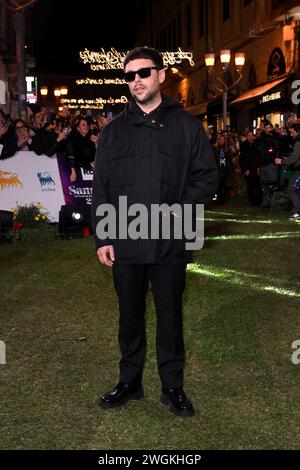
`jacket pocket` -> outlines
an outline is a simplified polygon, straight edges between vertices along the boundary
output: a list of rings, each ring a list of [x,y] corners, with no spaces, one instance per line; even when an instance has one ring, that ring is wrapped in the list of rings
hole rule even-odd
[[[124,148],[120,148],[113,153],[109,155],[108,159],[109,177],[109,181],[112,188],[135,184],[136,180],[136,173],[134,153],[128,149]]]
[[[170,185],[178,187],[182,185],[184,181],[188,163],[186,155],[184,151],[184,146],[181,144],[170,143],[159,143],[159,150],[161,158],[161,167],[160,178],[161,182],[166,183]]]

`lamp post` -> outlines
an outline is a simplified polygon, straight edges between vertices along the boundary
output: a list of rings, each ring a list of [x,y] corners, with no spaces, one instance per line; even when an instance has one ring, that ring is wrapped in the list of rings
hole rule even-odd
[[[16,58],[18,66],[18,111],[19,115],[22,119],[26,119],[27,115],[26,91],[25,68],[25,22],[24,9],[16,13],[15,18],[16,42]]]
[[[229,85],[226,82],[224,75],[227,71],[230,63],[231,57],[231,52],[229,49],[220,50],[220,61],[222,65],[222,71],[220,75],[216,72],[215,67],[215,53],[211,53],[205,54],[205,62],[209,75],[216,79],[221,86],[215,86],[216,89],[222,93],[222,126],[224,131],[226,130],[227,122],[227,106],[228,92],[238,84],[242,78],[242,74],[241,70],[244,65],[245,61],[245,52],[239,52],[235,53],[235,62],[236,70],[238,74],[238,78],[233,84]]]
[[[47,86],[43,86],[40,88],[40,92],[41,96],[47,96],[48,94],[48,88]]]
[[[68,87],[66,86],[61,86],[60,89],[60,95],[62,96],[66,96],[68,93]]]
[[[66,86],[58,86],[53,89],[52,90],[54,97],[55,97],[56,105],[59,106],[60,101],[61,97],[66,96],[68,93],[68,87]],[[41,86],[40,89],[40,94],[43,100],[48,96],[48,86]]]
[[[57,99],[58,98],[61,96],[61,92],[60,88],[55,88],[54,91],[54,95]]]

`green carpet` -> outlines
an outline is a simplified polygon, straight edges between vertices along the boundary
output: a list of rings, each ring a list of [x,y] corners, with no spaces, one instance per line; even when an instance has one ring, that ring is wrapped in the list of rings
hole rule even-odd
[[[300,338],[300,225],[288,221],[285,213],[270,213],[236,204],[225,206],[212,206],[206,213],[206,241],[203,249],[196,254],[195,263],[188,266],[187,286],[184,298],[184,327],[186,347],[186,368],[185,389],[196,410],[195,417],[186,419],[174,416],[159,401],[160,385],[156,367],[155,346],[155,312],[150,292],[148,298],[147,321],[148,346],[144,377],[145,398],[117,410],[105,412],[97,406],[98,397],[117,383],[119,353],[117,341],[118,310],[110,270],[97,262],[92,239],[64,241],[35,245],[0,246],[1,317],[0,340],[5,341],[7,350],[7,363],[0,366],[0,394],[1,449],[299,449],[300,395],[300,366],[292,363],[292,342]]]

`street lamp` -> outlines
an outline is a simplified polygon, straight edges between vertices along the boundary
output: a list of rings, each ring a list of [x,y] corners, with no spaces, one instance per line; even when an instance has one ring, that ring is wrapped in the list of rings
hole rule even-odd
[[[67,95],[68,93],[68,87],[66,86],[58,86],[53,89],[54,88],[50,87],[50,94],[54,93],[53,94],[55,97],[56,106],[59,106],[60,102],[60,98]],[[47,85],[46,87],[45,85],[40,87],[40,94],[43,99],[44,100],[45,100],[49,93],[49,89]]]
[[[60,89],[60,95],[66,95],[68,94],[68,90],[67,86],[61,86]]]
[[[48,88],[47,86],[43,86],[40,88],[40,92],[41,96],[47,96],[48,94]]]
[[[222,126],[224,131],[226,130],[227,118],[227,106],[228,92],[238,84],[242,78],[242,74],[241,70],[244,65],[245,61],[245,52],[239,52],[235,53],[235,62],[236,70],[238,74],[238,78],[233,84],[229,85],[226,82],[224,75],[227,70],[230,63],[231,57],[231,52],[228,48],[220,51],[220,61],[222,65],[222,71],[220,75],[215,71],[215,54],[211,53],[205,54],[205,62],[209,75],[217,80],[221,86],[214,86],[218,91],[222,92],[223,116],[223,122]]]

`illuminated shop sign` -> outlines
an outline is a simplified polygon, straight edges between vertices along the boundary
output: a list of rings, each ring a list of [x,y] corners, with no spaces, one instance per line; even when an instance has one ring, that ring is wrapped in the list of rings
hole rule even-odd
[[[267,95],[262,96],[262,98],[261,102],[264,103],[271,101],[272,101],[276,100],[281,99],[281,91]]]
[[[271,79],[279,76],[285,73],[286,71],[286,64],[284,55],[282,51],[279,47],[276,47],[272,52],[269,59],[267,74],[268,79]]]
[[[37,101],[37,77],[33,76],[27,76],[25,77],[26,83],[26,97],[27,101],[31,104],[35,104]]]
[[[127,85],[126,81],[124,79],[118,78],[110,79],[112,78],[106,78],[102,79],[98,78],[84,78],[82,79],[77,79],[76,82],[77,85]]]
[[[123,52],[117,51],[114,47],[107,51],[103,47],[98,51],[91,51],[86,48],[85,50],[79,52],[80,58],[84,64],[89,64],[92,71],[97,71],[102,70],[123,69],[123,62],[127,52]],[[184,60],[188,60],[189,64],[193,67],[195,65],[193,59],[193,53],[189,51],[184,51],[180,48],[176,51],[172,51],[162,52],[164,67],[173,66],[180,63]]]
[[[78,109],[76,108],[85,109],[103,109],[105,104],[125,104],[129,101],[126,96],[122,96],[119,98],[111,98],[113,97],[105,98],[100,97],[93,99],[83,99],[81,98],[77,99],[73,98],[69,98],[61,99],[60,103],[67,106],[71,109]]]

